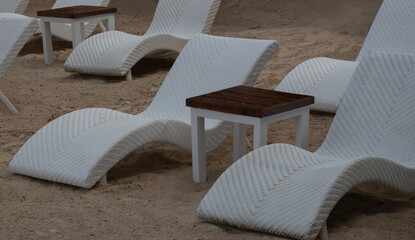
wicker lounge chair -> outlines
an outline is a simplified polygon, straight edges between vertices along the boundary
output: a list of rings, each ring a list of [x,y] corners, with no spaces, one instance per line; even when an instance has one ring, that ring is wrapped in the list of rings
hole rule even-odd
[[[35,19],[18,14],[10,13],[0,13],[0,79],[2,79],[15,58],[26,43],[33,34],[37,30],[38,26]],[[16,109],[3,93],[0,90],[0,100],[12,114],[17,113]]]
[[[101,179],[104,183],[107,171],[129,153],[135,149],[149,142],[166,142],[191,152],[191,140],[190,109],[185,106],[185,98],[241,84],[252,85],[270,56],[279,48],[276,41],[242,39],[210,36],[198,33],[186,46],[178,57],[151,104],[146,110],[137,115],[133,115],[107,109],[98,108],[82,109],[65,115],[49,123],[32,136],[23,146],[13,158],[9,165],[12,172],[42,179],[64,183],[86,188],[90,188]],[[210,151],[217,147],[227,136],[233,125],[213,120],[206,122],[206,149]]]
[[[334,206],[351,188],[365,182],[378,182],[405,193],[415,193],[415,55],[408,55],[389,53],[371,53],[360,62],[353,76],[347,91],[324,142],[316,152],[312,153],[292,145],[282,144],[267,145],[244,156],[222,174],[206,195],[200,204],[197,211],[200,217],[209,221],[228,224],[239,227],[266,232],[296,239],[315,239],[319,234],[322,239],[327,239],[326,221]]]
[[[127,79],[132,79],[131,72],[131,68],[143,57],[149,53],[158,50],[165,49],[180,52],[187,42],[195,33],[209,33],[215,16],[220,4],[220,0],[194,0],[190,1],[178,0],[160,0],[157,7],[153,20],[147,32],[142,36],[133,35],[118,31],[110,31],[96,35],[84,41],[76,47],[67,60],[64,65],[65,71],[108,76],[125,76],[126,74]]]
[[[0,13],[4,13],[6,12],[10,13],[23,14],[29,2],[29,0],[1,0],[0,3]]]
[[[328,58],[313,58],[302,63],[292,70],[282,81],[275,90],[303,94],[307,94],[315,96],[315,104],[310,108],[313,110],[329,112],[336,112],[358,63],[362,60],[363,56],[369,52],[374,51],[405,53],[415,54],[415,1],[411,0],[384,0],[382,5],[373,23],[365,41],[356,60],[354,61],[347,61]]]

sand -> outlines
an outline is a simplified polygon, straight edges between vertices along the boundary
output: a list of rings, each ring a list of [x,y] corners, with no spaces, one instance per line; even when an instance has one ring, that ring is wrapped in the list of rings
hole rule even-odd
[[[16,59],[4,78],[0,82],[0,88],[19,110],[17,115],[10,116],[5,109],[0,106],[0,239],[197,239],[276,239],[275,236],[202,222],[194,213],[200,201],[218,177],[232,163],[232,138],[228,137],[215,151],[207,154],[207,184],[192,183],[191,154],[166,144],[150,144],[135,150],[108,172],[108,185],[97,185],[89,190],[12,174],[8,167],[9,161],[28,138],[44,125],[57,117],[74,110],[89,107],[105,107],[129,113],[138,113],[147,107],[165,78],[177,55],[171,52],[154,55],[139,62],[133,69],[133,81],[126,81],[122,78],[109,78],[93,76],[85,76],[64,72],[62,65],[72,50],[70,42],[54,39],[55,65],[44,66],[41,37],[37,36],[31,39]],[[249,38],[278,39],[281,46],[279,52],[273,56],[265,67],[255,86],[273,90],[284,76],[299,63],[310,58],[323,56],[348,60],[355,60],[381,2],[376,0],[223,0],[211,34]],[[366,184],[343,198],[333,211],[328,221],[329,238],[334,239],[415,239],[415,201],[413,197],[399,194],[389,189],[373,184]],[[110,6],[117,7],[116,28],[129,33],[143,34],[149,26],[157,1],[153,0],[130,1],[126,0],[112,0]],[[334,115],[312,113],[310,121],[310,150],[314,151],[320,146],[330,126]],[[288,120],[272,124],[269,128],[268,143],[294,143],[294,121]],[[54,0],[31,0],[25,15],[34,16],[37,10],[50,9]],[[252,129],[248,128],[248,134],[252,139]]]

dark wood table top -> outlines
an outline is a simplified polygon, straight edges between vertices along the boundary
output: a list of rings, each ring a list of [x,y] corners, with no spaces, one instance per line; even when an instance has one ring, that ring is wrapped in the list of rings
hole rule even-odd
[[[276,91],[257,88],[244,86],[238,86],[230,88],[206,94],[186,99],[186,106],[190,107],[210,110],[228,113],[257,117],[265,117],[276,114],[292,110],[313,104],[314,102],[314,96],[302,95]]]
[[[80,18],[97,15],[117,12],[117,8],[110,7],[90,6],[82,5],[77,6],[68,7],[52,9],[40,11],[37,12],[37,16],[48,17],[65,18],[69,18],[73,19]]]

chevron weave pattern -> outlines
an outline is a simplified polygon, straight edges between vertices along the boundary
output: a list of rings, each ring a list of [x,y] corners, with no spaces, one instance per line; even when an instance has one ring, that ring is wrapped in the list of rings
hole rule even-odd
[[[111,0],[57,0],[52,7],[52,9],[81,5],[98,6],[107,7],[110,1]],[[51,23],[51,35],[64,39],[68,41],[72,41],[72,35],[71,24],[61,23]],[[92,34],[99,22],[97,20],[92,22],[87,22],[84,24],[85,38]],[[41,29],[39,28],[36,33],[39,34],[41,33]],[[40,18],[38,19],[38,23],[40,27]]]
[[[155,50],[166,49],[180,52],[190,38],[197,33],[208,33],[215,17],[220,4],[220,0],[160,0],[156,9],[155,15],[151,24],[147,32],[142,36],[138,36],[116,31],[110,31],[96,35],[84,41],[76,47],[63,66],[66,71],[109,76],[123,76],[143,57],[147,54]]]
[[[13,172],[47,180],[65,183],[86,188],[90,188],[116,163],[133,150],[149,142],[158,141],[169,143],[188,151],[191,151],[190,126],[190,111],[185,105],[186,98],[242,84],[249,85],[253,84],[269,57],[278,49],[277,41],[239,39],[233,38],[219,37],[197,34],[186,46],[178,57],[151,104],[145,111],[137,115],[131,115],[108,109],[84,109],[67,114],[51,122],[41,129],[30,138],[12,159],[9,166]],[[231,126],[217,120],[206,121],[207,139],[207,150],[210,151],[219,145],[229,133]]]
[[[321,231],[325,229],[325,223],[330,212],[343,195],[356,185],[366,182],[379,182],[406,193],[415,193],[415,108],[415,55],[409,55],[386,53],[371,53],[360,62],[325,140],[321,147],[314,154],[291,145],[281,144],[268,145],[249,153],[225,171],[209,191],[200,204],[197,211],[199,216],[210,221],[229,224],[234,226],[267,232],[296,239],[315,239]]]
[[[17,14],[11,13],[0,13],[0,79],[2,79],[6,73],[11,64],[25,44],[34,33],[38,27],[36,23],[36,19]],[[12,114],[18,112],[15,108],[2,92],[0,92],[0,100]]]
[[[315,96],[315,103],[312,107],[313,110],[332,112],[336,112],[358,63],[362,59],[364,55],[372,51],[407,53],[415,54],[415,13],[415,1],[411,0],[384,0],[382,5],[372,25],[367,37],[355,62],[351,61],[344,61],[327,58],[315,58],[304,62],[292,70],[282,81],[275,90],[297,93],[309,94]]]
[[[6,12],[10,13],[23,14],[29,2],[29,0],[1,0],[0,5],[0,13],[4,13]]]

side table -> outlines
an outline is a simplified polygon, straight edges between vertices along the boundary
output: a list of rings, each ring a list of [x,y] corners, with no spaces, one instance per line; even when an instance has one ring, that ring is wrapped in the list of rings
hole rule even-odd
[[[53,48],[50,22],[67,23],[71,24],[72,30],[73,49],[74,48],[85,39],[84,28],[84,23],[90,21],[95,21],[106,20],[106,30],[115,30],[115,20],[114,16],[117,11],[117,8],[94,6],[78,5],[80,6],[76,6],[39,11],[36,13],[40,17],[42,36],[44,53],[45,57],[45,64],[52,65],[54,61],[53,56]]]
[[[234,162],[245,154],[246,142],[246,124],[254,125],[254,150],[267,144],[267,124],[296,116],[296,146],[306,149],[308,148],[309,106],[315,102],[313,96],[295,94],[275,91],[244,86],[238,86],[194,97],[186,99],[186,106],[191,107],[192,154],[193,178],[194,182],[206,182],[205,131],[204,118],[211,118],[225,121],[234,122],[233,157]]]

